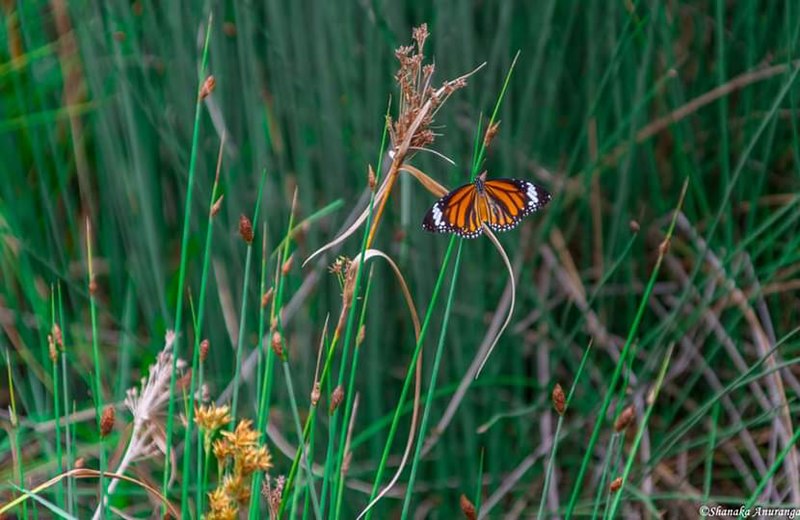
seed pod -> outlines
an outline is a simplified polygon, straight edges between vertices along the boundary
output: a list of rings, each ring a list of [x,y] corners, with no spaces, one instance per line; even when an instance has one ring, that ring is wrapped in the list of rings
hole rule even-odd
[[[565,411],[566,403],[566,397],[563,389],[560,384],[556,383],[553,389],[552,394],[552,399],[553,405],[555,409],[559,415],[563,415]]]
[[[200,93],[200,99],[204,99],[208,97],[214,90],[216,85],[215,77],[213,75],[209,75],[205,80],[201,88]]]
[[[638,233],[640,230],[640,224],[635,220],[630,220],[629,225],[629,229],[634,233]]]
[[[266,308],[269,304],[272,298],[274,290],[271,286],[262,296],[261,301],[261,309]]]
[[[622,479],[621,477],[617,477],[610,483],[609,488],[609,489],[611,493],[615,493],[621,488],[622,484]]]
[[[101,416],[100,425],[100,434],[103,438],[109,435],[113,429],[115,420],[115,409],[112,405],[107,405],[104,409]]]
[[[368,168],[368,185],[370,189],[370,190],[374,192],[377,182],[376,176],[374,171],[371,165]]]
[[[621,412],[617,418],[614,423],[614,430],[618,433],[623,432],[630,425],[633,420],[635,416],[635,410],[632,405],[627,407]]]
[[[330,403],[329,412],[332,414],[338,407],[341,403],[344,397],[344,388],[340,385],[334,389],[330,399]]]
[[[241,214],[239,222],[239,232],[242,238],[245,242],[248,245],[252,244],[254,236],[251,220],[247,217]]]
[[[460,494],[460,506],[465,518],[468,520],[476,520],[477,516],[476,509],[473,503],[464,495],[464,494]]]
[[[284,353],[282,344],[282,340],[281,336],[279,332],[275,331],[272,335],[271,342],[271,347],[273,351],[279,358],[283,359],[283,355]]]
[[[207,358],[209,351],[210,347],[210,343],[208,339],[203,339],[200,344],[199,358],[201,362],[204,362]]]
[[[290,271],[293,264],[293,261],[294,255],[290,255],[284,263],[281,268],[282,275],[287,275]]]

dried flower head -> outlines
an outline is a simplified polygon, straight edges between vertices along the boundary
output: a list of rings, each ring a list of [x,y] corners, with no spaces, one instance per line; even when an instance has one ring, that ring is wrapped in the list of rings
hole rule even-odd
[[[210,347],[210,341],[206,338],[201,341],[200,345],[199,358],[201,363],[207,359]]]
[[[103,438],[109,435],[113,429],[115,421],[115,417],[116,413],[114,406],[108,404],[103,410],[100,421],[100,434]]]
[[[552,399],[553,405],[555,409],[559,415],[563,415],[565,411],[566,405],[566,397],[563,389],[560,384],[556,383],[553,389],[552,394]]]
[[[209,514],[204,517],[208,520],[238,520],[238,506],[228,495],[221,486],[208,494],[209,502]]]
[[[424,47],[429,34],[426,24],[412,30],[415,45],[403,46],[394,51],[400,65],[395,77],[400,91],[399,113],[396,122],[387,116],[387,123],[394,152],[403,151],[406,144],[413,149],[421,149],[433,143],[436,134],[430,129],[437,110],[454,91],[466,85],[464,77],[444,83],[439,89],[432,88],[432,79],[435,69],[434,64],[424,64]]]
[[[338,385],[334,390],[331,395],[330,399],[329,412],[332,413],[336,410],[341,403],[344,397],[344,389],[342,385]]]
[[[217,215],[219,213],[224,197],[224,195],[220,195],[220,197],[213,203],[210,211],[210,215],[213,217]]]
[[[462,494],[460,496],[460,507],[464,515],[467,520],[477,520],[477,514],[476,509],[473,503],[469,499],[466,495]]]
[[[281,272],[283,276],[287,275],[290,271],[293,264],[294,256],[295,255],[290,255],[281,267]]]
[[[200,90],[200,98],[203,99],[207,98],[214,90],[216,86],[216,81],[214,75],[209,75],[205,80]]]
[[[310,398],[312,406],[316,407],[318,403],[321,396],[321,391],[319,382],[315,382],[312,390]]]
[[[55,363],[58,357],[58,351],[55,345],[55,341],[52,334],[48,334],[47,338],[48,344],[49,356],[52,362]]]
[[[85,467],[85,459],[82,457],[80,457],[75,460],[74,464],[73,469],[80,469]]]
[[[637,221],[632,219],[629,223],[629,227],[630,231],[634,233],[638,233],[640,230],[640,225]]]
[[[615,493],[621,488],[622,484],[623,481],[621,477],[617,477],[610,483],[609,488],[609,489],[611,493]]]
[[[494,139],[499,131],[500,121],[491,124],[487,128],[484,137],[483,144],[485,148],[489,148]]]
[[[267,307],[272,299],[274,291],[275,290],[271,287],[262,295],[261,302],[261,308],[263,309]]]
[[[616,419],[614,423],[614,430],[618,433],[622,432],[630,425],[633,420],[635,416],[635,411],[634,406],[630,405],[623,410]]]
[[[96,295],[98,288],[97,282],[96,281],[94,277],[92,277],[89,283],[88,288],[89,294],[92,296]]]
[[[365,325],[362,324],[359,329],[356,339],[356,346],[360,346],[363,342],[365,338]]]
[[[253,241],[254,237],[254,233],[251,220],[246,216],[242,214],[239,221],[239,232],[242,238],[247,245],[251,245]]]
[[[282,340],[281,336],[279,332],[275,331],[272,335],[271,340],[271,347],[276,356],[282,359],[284,354]]]
[[[280,507],[285,483],[285,476],[280,476],[274,479],[267,475],[262,486],[262,494],[267,501],[268,508],[270,516],[270,520],[276,520],[279,516]]]
[[[64,347],[63,336],[62,331],[60,327],[56,322],[52,326],[51,333],[53,337],[55,343],[62,351]]]

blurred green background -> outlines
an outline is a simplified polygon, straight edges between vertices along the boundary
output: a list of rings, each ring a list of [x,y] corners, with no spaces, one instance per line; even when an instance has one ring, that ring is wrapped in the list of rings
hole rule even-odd
[[[472,382],[434,449],[421,461],[412,508],[422,518],[457,518],[461,492],[475,500],[480,488],[488,517],[533,517],[537,512],[556,419],[549,396],[556,381],[569,389],[588,343],[594,345],[564,423],[547,505],[553,515],[562,515],[584,456],[591,461],[577,510],[587,514],[608,498],[605,485],[625,466],[627,449],[606,422],[593,454],[584,450],[627,336],[634,349],[608,416],[632,403],[640,419],[667,349],[675,344],[663,388],[643,434],[623,500],[625,515],[689,515],[701,503],[739,504],[756,492],[759,502],[778,504],[800,500],[781,454],[793,432],[780,429],[798,417],[798,310],[800,235],[797,57],[800,5],[790,1],[483,1],[109,2],[25,0],[0,2],[0,341],[3,369],[0,404],[9,407],[11,374],[21,426],[3,414],[0,441],[0,496],[10,498],[16,477],[11,435],[25,434],[23,465],[29,488],[57,473],[53,434],[34,427],[53,418],[53,382],[46,338],[51,326],[51,288],[62,288],[69,378],[74,410],[92,410],[85,222],[92,222],[105,401],[118,403],[152,364],[166,330],[174,326],[182,229],[203,38],[212,12],[208,67],[217,88],[201,107],[186,294],[199,292],[208,205],[221,136],[227,136],[219,182],[225,198],[215,225],[204,331],[212,346],[206,368],[211,398],[219,398],[232,378],[242,292],[248,300],[244,348],[248,356],[258,345],[259,255],[244,290],[245,249],[237,230],[240,214],[253,215],[261,172],[266,172],[262,209],[270,252],[285,235],[295,188],[298,220],[340,200],[336,210],[308,226],[293,245],[296,263],[286,278],[289,358],[301,412],[307,408],[324,320],[339,317],[342,288],[323,263],[298,264],[335,236],[367,188],[367,164],[377,167],[387,104],[396,114],[395,48],[411,43],[411,28],[426,22],[432,35],[425,52],[436,65],[435,85],[487,63],[437,114],[435,148],[458,165],[421,152],[411,162],[449,188],[468,182],[474,139],[494,106],[514,56],[521,52],[497,119],[503,123],[484,163],[491,175],[527,178],[545,187],[555,198],[547,208],[500,238],[519,276],[513,320],[478,381]],[[413,329],[395,278],[385,265],[375,264],[356,382],[359,399],[351,477],[371,484],[414,345]],[[505,314],[506,269],[489,241],[466,241],[428,431],[440,420],[490,327]],[[419,223],[435,198],[405,175],[389,202],[375,245],[393,257],[405,274],[420,314],[428,308],[448,238],[425,233]],[[643,293],[685,179],[689,181],[685,205],[652,292]],[[276,371],[271,421],[296,444],[286,387]],[[97,441],[90,414],[74,433],[90,464],[96,464]],[[238,415],[256,417],[256,377],[246,371]],[[440,308],[425,342],[424,393],[442,320]],[[341,516],[353,518],[368,501],[364,492],[346,489]],[[324,412],[318,421],[315,462],[324,463],[329,417]],[[377,517],[398,517],[402,502],[390,497],[379,506]],[[277,474],[286,473],[292,461],[269,441]],[[95,485],[84,483],[81,517],[96,504]],[[360,231],[338,251],[351,257],[360,250]],[[409,426],[404,419],[391,453],[401,454]],[[141,516],[148,510],[118,494],[118,504]],[[256,222],[256,245],[260,256],[262,222]],[[127,414],[118,413],[120,439]]]

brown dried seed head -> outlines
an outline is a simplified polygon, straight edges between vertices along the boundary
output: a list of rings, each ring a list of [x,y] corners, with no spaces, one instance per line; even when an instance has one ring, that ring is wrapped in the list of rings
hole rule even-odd
[[[287,275],[290,271],[293,265],[294,254],[293,256],[293,254],[288,257],[288,258],[283,264],[281,268],[282,275]]]
[[[223,31],[225,35],[229,37],[233,37],[237,35],[237,30],[236,26],[233,22],[227,21],[223,23]]]
[[[272,335],[271,342],[271,347],[274,352],[279,358],[283,358],[283,353],[284,355],[281,336],[279,332],[275,331]]]
[[[621,488],[622,484],[622,478],[620,477],[616,477],[610,484],[609,489],[611,493],[615,493]]]
[[[220,195],[220,197],[213,203],[211,208],[210,213],[212,217],[217,215],[221,209],[221,205],[223,201],[224,197],[224,195]]]
[[[245,243],[249,245],[253,243],[254,234],[251,220],[246,216],[242,214],[239,221],[239,232],[241,236]]]
[[[330,398],[330,403],[329,410],[332,414],[338,407],[341,403],[344,397],[344,391],[343,387],[339,384],[334,390]]]
[[[474,505],[465,494],[460,494],[460,505],[461,509],[464,514],[465,518],[469,520],[476,520],[477,516],[476,510]]]
[[[486,130],[483,143],[485,148],[489,148],[489,147],[499,131],[500,120],[498,122],[490,125]]]
[[[266,308],[269,304],[272,298],[274,291],[275,290],[271,287],[262,295],[261,302],[261,309]]]
[[[317,382],[315,382],[311,394],[311,404],[316,407],[319,401],[321,395],[320,384]]]
[[[207,358],[209,351],[210,347],[210,343],[208,339],[203,339],[200,344],[199,358],[201,362],[204,362]]]
[[[559,415],[563,415],[565,411],[566,403],[566,397],[563,389],[560,384],[556,383],[553,389],[552,394],[552,399],[553,405],[555,409]]]
[[[622,432],[630,425],[633,420],[635,416],[635,410],[632,405],[625,408],[620,414],[617,418],[614,423],[614,430],[618,433]]]
[[[113,430],[115,419],[115,409],[112,405],[107,405],[104,409],[101,416],[100,425],[100,433],[101,437],[106,437]]]
[[[216,85],[216,81],[214,75],[209,75],[205,80],[201,87],[200,94],[200,99],[204,99],[208,97],[214,90]]]
[[[74,465],[74,469],[80,469],[85,467],[85,459],[82,457],[80,457],[75,460]]]
[[[93,276],[89,283],[88,288],[90,295],[94,296],[97,292],[98,286]]]
[[[122,31],[114,31],[113,36],[114,40],[118,42],[124,42],[126,39],[126,34]]]
[[[666,255],[666,254],[669,249],[670,243],[670,238],[666,238],[660,243],[659,248],[659,255],[663,256]]]
[[[640,225],[637,221],[632,219],[629,223],[629,229],[634,233],[638,233],[640,230]]]
[[[368,183],[370,190],[374,192],[377,182],[375,173],[371,165],[369,165],[368,170]]]

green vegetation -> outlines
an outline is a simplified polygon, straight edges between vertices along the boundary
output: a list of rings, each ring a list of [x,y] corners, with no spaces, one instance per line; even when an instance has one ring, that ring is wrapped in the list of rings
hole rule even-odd
[[[32,0],[0,3],[0,514],[26,518],[150,517],[154,511],[187,518],[367,518],[697,517],[700,506],[800,507],[800,334],[800,112],[800,6],[789,0],[453,2],[77,2]],[[514,230],[474,240],[424,232],[421,220],[436,198],[485,170],[493,177],[523,177],[548,189],[553,200]]]

